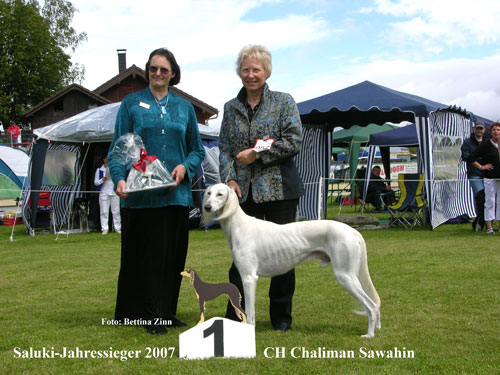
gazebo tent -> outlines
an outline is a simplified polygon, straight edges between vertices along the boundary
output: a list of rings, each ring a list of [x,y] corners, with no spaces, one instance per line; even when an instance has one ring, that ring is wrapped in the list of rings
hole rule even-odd
[[[381,147],[395,147],[414,146],[418,146],[418,139],[415,124],[410,124],[405,126],[382,132],[370,135],[369,144]]]
[[[349,166],[351,174],[350,178],[351,180],[351,191],[354,192],[354,187],[356,175],[355,172],[358,166],[359,153],[361,144],[367,144],[371,136],[371,135],[389,130],[394,129],[396,125],[386,124],[380,125],[374,124],[370,124],[366,126],[353,126],[348,129],[344,129],[333,132],[333,145],[346,144],[349,146]]]
[[[380,125],[374,124],[370,124],[366,126],[353,126],[347,129],[344,129],[333,132],[332,138],[334,144],[345,143],[349,144],[353,141],[360,143],[368,143],[372,135],[378,134],[382,132],[386,132],[396,128],[396,125],[386,124]]]
[[[413,122],[414,117],[425,115],[440,108],[446,108],[446,105],[413,95],[397,91],[367,81],[297,104],[301,115],[302,122],[306,124],[317,124],[331,131],[338,126],[348,128],[354,125],[364,126],[371,123],[382,124],[388,122],[399,123],[403,121]]]
[[[368,151],[367,170],[371,170],[375,156],[377,147],[379,147],[382,158],[385,171],[390,171],[390,147],[412,147],[410,146],[418,147],[418,139],[415,124],[410,124],[405,126],[382,132],[371,135],[369,141],[370,146]],[[371,173],[366,173],[363,196],[364,201],[366,198],[368,185],[370,180]],[[423,170],[420,155],[418,155],[419,172]],[[390,172],[386,173],[390,176]]]
[[[367,162],[368,168],[371,168],[375,155],[377,146],[380,147],[382,153],[385,154],[382,150],[400,146],[419,146],[416,127],[415,123],[410,125],[370,136],[370,144],[368,160]],[[468,197],[464,201],[463,210],[470,216],[476,216],[475,205],[467,206],[473,198],[471,189],[468,188],[469,183],[466,183],[464,194]],[[458,174],[460,178],[465,179],[466,171],[465,163],[461,160],[461,156],[458,156],[458,148],[456,151],[456,158],[458,158]],[[434,227],[447,220],[449,216],[453,217],[453,211],[448,211],[448,215],[434,215]],[[488,129],[492,121],[478,116],[473,116],[475,121],[479,120],[484,122]],[[424,170],[423,159],[418,154],[418,165],[419,171]],[[446,204],[447,200],[438,200],[434,206],[440,208],[439,205],[444,202]],[[436,182],[435,186],[443,190],[442,185],[446,182]],[[439,150],[439,143],[437,148],[433,148],[436,154],[440,153],[444,150]],[[365,187],[369,182],[369,173],[365,181]],[[366,197],[366,187],[363,195]],[[471,134],[465,135],[465,139]],[[460,183],[459,187],[464,185]],[[485,137],[488,138],[488,133]],[[439,208],[437,211],[442,211]]]
[[[96,168],[102,165],[101,157],[106,154],[113,137],[116,116],[121,103],[118,102],[94,108],[53,124],[33,131],[37,138],[33,146],[33,150],[28,175],[29,182],[24,191],[23,219],[29,231],[33,236],[37,221],[40,191],[50,191],[50,198],[53,211],[53,223],[55,227],[66,225],[69,221],[74,199],[95,190],[93,182]],[[199,125],[199,129],[202,140],[211,143],[218,139],[218,132],[204,125]],[[214,159],[212,153],[213,144],[206,147],[207,155]],[[97,194],[90,194],[90,198],[97,202]]]
[[[321,200],[319,194],[326,196],[326,185],[319,190],[316,185],[321,178],[328,178],[330,155],[329,135],[335,127],[349,128],[354,125],[366,126],[371,123],[382,124],[387,122],[398,123],[405,121],[414,122],[416,126],[419,148],[423,161],[430,218],[433,228],[450,218],[469,212],[473,212],[473,204],[468,183],[464,173],[465,167],[464,163],[457,162],[458,166],[451,176],[442,173],[446,166],[443,162],[449,161],[450,151],[446,148],[450,144],[455,152],[464,138],[469,136],[472,124],[471,115],[459,108],[452,108],[440,103],[378,85],[368,81],[297,104],[304,128],[304,135],[306,151],[299,154],[298,164],[306,185],[306,195],[299,205],[299,213]],[[439,154],[434,155],[433,142],[443,146],[438,148]],[[437,167],[441,168],[436,175],[436,156],[439,162]],[[323,199],[323,212],[326,212],[326,199]],[[310,146],[314,139],[317,143],[315,148]],[[313,212],[308,212],[309,219],[315,216]]]

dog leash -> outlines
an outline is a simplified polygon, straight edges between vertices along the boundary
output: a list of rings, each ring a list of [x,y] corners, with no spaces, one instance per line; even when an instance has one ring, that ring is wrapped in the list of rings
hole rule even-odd
[[[229,167],[229,170],[233,168],[234,163],[234,159],[233,158]],[[229,172],[228,175],[227,175],[225,180],[224,183],[227,184],[229,177]]]

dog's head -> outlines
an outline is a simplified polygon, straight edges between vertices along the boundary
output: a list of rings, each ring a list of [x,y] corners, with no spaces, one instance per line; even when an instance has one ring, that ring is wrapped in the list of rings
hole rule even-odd
[[[187,277],[189,278],[191,283],[193,283],[194,279],[194,275],[195,271],[190,269],[189,269],[185,271],[182,271],[180,274],[185,277]]]
[[[86,213],[88,209],[89,205],[86,199],[82,198],[77,198],[76,200],[75,198],[74,205],[75,209],[79,211],[81,213]]]
[[[209,222],[212,220],[222,220],[232,215],[239,205],[238,197],[234,191],[227,185],[221,183],[210,186],[205,192],[202,205],[204,222]]]

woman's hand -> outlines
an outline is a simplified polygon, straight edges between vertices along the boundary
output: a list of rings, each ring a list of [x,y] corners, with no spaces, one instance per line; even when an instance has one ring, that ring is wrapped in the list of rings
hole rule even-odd
[[[234,180],[229,180],[227,183],[228,186],[235,191],[238,197],[241,198],[242,194],[241,195],[241,190],[238,183]]]
[[[123,180],[121,180],[117,182],[116,193],[120,198],[125,199],[128,197],[128,193],[125,193],[126,187],[126,182]]]
[[[239,152],[236,156],[236,159],[245,165],[249,165],[253,163],[256,160],[257,152],[255,151],[251,148]]]
[[[177,165],[173,171],[172,170],[171,176],[174,180],[175,182],[175,186],[171,188],[173,188],[177,186],[182,182],[184,178],[186,173],[186,169],[184,165],[180,164],[178,166]]]

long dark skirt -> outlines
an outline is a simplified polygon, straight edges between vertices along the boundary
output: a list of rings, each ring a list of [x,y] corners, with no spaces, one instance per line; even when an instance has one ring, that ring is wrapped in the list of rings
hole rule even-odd
[[[154,320],[156,318],[169,319],[176,315],[181,279],[180,272],[184,269],[188,246],[189,226],[189,211],[187,207],[179,206],[169,206],[160,208],[132,209],[122,209],[121,215],[122,223],[122,243],[121,264],[118,282],[117,300],[114,318],[123,322],[125,318],[132,319]]]

